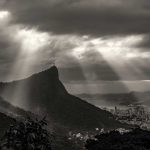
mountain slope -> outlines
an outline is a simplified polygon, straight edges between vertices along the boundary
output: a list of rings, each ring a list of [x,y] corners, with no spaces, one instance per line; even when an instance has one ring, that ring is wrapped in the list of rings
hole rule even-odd
[[[43,112],[47,113],[50,118],[61,125],[73,128],[80,129],[78,128],[87,129],[93,129],[97,127],[102,128],[111,128],[122,127],[123,125],[118,122],[114,120],[113,116],[108,112],[100,109],[82,100],[77,97],[73,96],[68,93],[63,85],[60,81],[59,78],[58,69],[54,66],[49,69],[42,72],[34,75],[26,79],[9,83],[1,83],[0,86],[0,91],[2,96],[7,100],[12,103],[16,101],[16,99],[18,99],[17,101],[19,106],[23,107],[28,110],[32,110],[34,112],[39,113]]]
[[[39,117],[37,115],[30,112],[31,111],[26,111],[18,107],[14,106],[8,102],[6,101],[0,96],[0,112],[15,118],[28,118],[29,117],[34,118]]]
[[[11,124],[15,124],[15,120],[12,118],[0,112],[0,139],[2,137],[6,130],[8,130],[8,128]]]

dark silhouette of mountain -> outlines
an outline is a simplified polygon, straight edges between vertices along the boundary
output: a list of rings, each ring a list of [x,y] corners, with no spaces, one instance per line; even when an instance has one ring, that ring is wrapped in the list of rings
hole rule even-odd
[[[11,103],[15,102],[16,98],[20,97],[19,98],[19,100],[18,105],[25,108],[25,109],[30,110],[33,112],[39,113],[43,112],[46,113],[51,120],[53,120],[63,126],[69,127],[77,129],[93,129],[98,127],[101,128],[112,128],[123,127],[124,125],[115,120],[112,114],[106,111],[100,109],[84,101],[79,98],[69,94],[59,79],[58,69],[54,66],[49,69],[34,75],[26,79],[9,83],[1,83],[0,86],[0,90],[1,94],[5,99]]]
[[[15,124],[15,119],[12,118],[0,112],[0,139],[2,137],[5,132],[9,127],[11,124]]]

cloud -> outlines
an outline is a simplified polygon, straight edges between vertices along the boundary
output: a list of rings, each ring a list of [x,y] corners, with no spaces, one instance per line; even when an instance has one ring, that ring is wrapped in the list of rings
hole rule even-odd
[[[6,68],[10,69],[16,60],[24,61],[24,57],[18,57],[23,47],[29,51],[31,50],[30,46],[34,46],[34,43],[38,43],[38,39],[42,39],[40,35],[46,34],[47,38],[42,47],[34,47],[34,48],[39,50],[34,53],[35,58],[32,72],[39,71],[49,66],[52,61],[56,61],[56,64],[62,69],[61,72],[67,72],[62,78],[65,82],[67,79],[74,80],[115,80],[122,79],[113,66],[122,63],[120,64],[130,63],[130,66],[139,67],[132,62],[139,60],[144,67],[150,64],[147,60],[150,56],[150,55],[147,55],[149,51],[150,19],[150,3],[146,0],[107,0],[109,1],[101,0],[89,0],[32,0],[0,0],[0,10],[9,12],[10,14],[9,20],[5,23],[0,22],[0,51],[1,71],[8,72]],[[17,36],[21,31],[25,31],[21,37]],[[29,34],[36,35],[35,39]],[[72,71],[64,71],[66,68]],[[32,61],[31,55],[28,59]],[[129,75],[126,79],[130,79]],[[125,64],[123,67],[126,68]]]
[[[146,36],[145,34],[141,42],[137,43],[136,46],[137,47],[141,49],[141,51],[146,52],[150,52],[150,34],[146,34]]]
[[[49,68],[52,62],[55,61],[57,65],[60,69],[61,79],[65,82],[76,81],[80,80],[84,81],[109,80],[118,80],[125,79],[130,80],[131,76],[129,72],[123,72],[128,78],[120,77],[117,71],[113,67],[121,63],[125,63],[126,59],[133,65],[133,61],[129,61],[138,58],[142,56],[140,53],[138,54],[131,50],[133,45],[138,42],[141,38],[137,36],[118,37],[113,39],[109,38],[93,38],[89,36],[68,35],[59,35],[50,33],[46,34],[35,29],[25,28],[22,29],[22,26],[8,26],[4,32],[0,34],[1,38],[1,63],[1,68],[2,72],[4,72],[1,76],[1,80],[4,80],[4,73],[11,75],[11,79],[22,78],[44,69]],[[28,72],[23,74],[18,74],[21,76],[15,76],[18,69],[18,63],[23,64],[28,67]],[[33,48],[34,44],[41,42],[37,39],[42,39],[43,44],[39,47],[37,46]],[[14,74],[8,72],[6,69],[13,70]],[[131,53],[133,57],[128,57]],[[20,32],[22,34],[16,34]],[[126,67],[125,65],[121,67]],[[14,69],[14,65],[16,65]]]
[[[111,0],[107,1],[101,0],[92,0],[92,4],[90,0],[79,0],[75,1],[69,0],[41,0],[31,0],[33,1],[27,0],[26,1],[20,0],[14,0],[12,1],[8,0],[3,7],[4,8],[8,9],[12,12],[13,16],[13,23],[18,23],[33,27],[37,26],[40,30],[60,34],[85,34],[97,36],[108,35],[114,35],[119,34],[117,35],[132,34],[141,34],[150,32],[149,25],[150,27],[150,6],[148,0]]]

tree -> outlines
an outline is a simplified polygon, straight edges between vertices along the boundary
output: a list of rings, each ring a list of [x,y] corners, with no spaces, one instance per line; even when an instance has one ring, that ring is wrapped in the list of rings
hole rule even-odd
[[[109,133],[105,133],[98,135],[95,136],[95,139],[88,139],[85,146],[87,150],[125,150],[129,149],[134,150],[149,150],[150,148],[150,131],[143,130],[139,128],[136,128],[129,132],[122,134],[118,131],[110,131]]]
[[[28,120],[17,122],[16,125],[11,125],[8,131],[7,131],[2,139],[1,143],[1,149],[4,150],[51,150],[50,138],[49,133],[46,129],[47,123],[45,118],[41,119],[43,120],[39,120],[37,119],[33,120],[30,118],[26,119]]]

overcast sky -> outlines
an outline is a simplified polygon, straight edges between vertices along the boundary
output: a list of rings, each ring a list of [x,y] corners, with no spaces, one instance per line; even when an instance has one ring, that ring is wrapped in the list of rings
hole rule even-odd
[[[54,61],[59,68],[61,79],[65,84],[84,84],[89,83],[94,84],[100,81],[111,81],[118,80],[122,81],[129,80],[150,80],[150,73],[149,69],[150,63],[150,0],[0,0],[0,81],[8,81],[26,77],[33,73],[38,72],[49,67]]]

